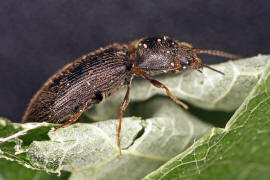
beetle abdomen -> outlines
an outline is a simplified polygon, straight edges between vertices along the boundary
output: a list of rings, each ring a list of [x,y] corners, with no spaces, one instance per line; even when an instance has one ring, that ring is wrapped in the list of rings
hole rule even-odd
[[[129,53],[127,47],[124,45],[115,44],[104,48],[102,48],[92,53],[90,53],[82,57],[67,65],[47,81],[31,100],[23,118],[23,122],[42,122],[44,121],[54,123],[64,123],[77,113],[83,105],[84,106],[88,101],[88,109],[94,104],[98,103],[128,83],[131,78],[132,74],[130,71],[131,63],[129,60]]]

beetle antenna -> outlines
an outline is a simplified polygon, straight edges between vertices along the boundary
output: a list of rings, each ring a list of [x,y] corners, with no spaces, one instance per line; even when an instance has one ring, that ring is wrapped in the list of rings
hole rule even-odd
[[[200,54],[207,54],[215,56],[223,57],[231,59],[237,59],[241,58],[240,56],[233,54],[222,51],[216,50],[209,50],[195,49],[195,53]]]
[[[223,75],[226,75],[224,73],[220,71],[213,68],[212,67],[205,64],[202,64],[202,66],[214,71]]]

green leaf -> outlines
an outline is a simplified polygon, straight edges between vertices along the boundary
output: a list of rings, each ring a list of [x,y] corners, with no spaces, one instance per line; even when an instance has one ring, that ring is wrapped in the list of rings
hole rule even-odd
[[[182,153],[177,156],[161,167],[146,177],[147,180],[155,179],[239,179],[270,179],[270,145],[269,141],[270,137],[270,66],[268,66],[261,77],[256,86],[244,102],[224,128],[214,128],[207,134]]]
[[[11,167],[0,171],[0,178],[8,176],[14,164],[24,168],[17,173],[29,170],[29,177],[39,176],[40,171],[50,173],[62,174],[60,178],[67,178],[70,172],[70,179],[139,179],[156,169],[173,157],[183,152],[188,155],[191,143],[193,148],[203,140],[197,140],[208,132],[212,126],[205,122],[214,119],[218,122],[224,120],[219,124],[224,124],[232,113],[244,100],[263,73],[269,60],[269,56],[261,56],[214,65],[216,69],[223,71],[227,75],[223,76],[204,68],[203,74],[195,71],[188,71],[176,76],[159,77],[158,79],[166,85],[178,97],[192,104],[190,111],[185,111],[171,100],[160,95],[164,94],[164,90],[154,88],[146,81],[134,82],[131,91],[131,103],[124,115],[130,118],[124,118],[121,135],[121,141],[123,156],[119,156],[116,140],[116,131],[118,124],[119,107],[124,95],[124,90],[109,100],[96,106],[84,115],[83,119],[90,120],[107,120],[93,123],[79,123],[60,129],[55,132],[51,130],[57,125],[45,123],[33,123],[21,124],[11,123],[5,119],[0,119],[0,167]],[[215,141],[215,134],[222,134],[223,129],[214,129],[207,135],[210,139],[209,144]],[[196,151],[193,157],[199,159],[200,151]],[[195,168],[201,167],[201,160]],[[160,171],[154,173],[153,177],[158,175]],[[234,130],[237,135],[240,128]],[[50,176],[51,180],[57,176]],[[13,165],[7,164],[11,161]]]
[[[48,174],[45,172],[29,169],[13,161],[9,161],[5,159],[1,159],[0,162],[0,180],[26,180],[24,179],[31,180],[63,180],[68,178],[69,174],[70,173],[64,172],[63,172],[61,176],[52,175]]]
[[[142,177],[153,170],[157,168],[172,157],[181,152],[193,142],[195,138],[199,138],[209,130],[211,126],[201,122],[191,115],[185,112],[174,103],[168,100],[161,98],[157,98],[145,105],[156,107],[156,111],[152,118],[143,121],[139,118],[125,118],[123,124],[121,144],[123,149],[123,156],[119,156],[118,148],[116,144],[116,129],[119,121],[111,120],[90,124],[86,124],[78,123],[68,127],[57,130],[56,132],[50,131],[47,137],[43,135],[54,125],[49,124],[31,123],[20,125],[16,125],[19,130],[11,136],[0,139],[0,145],[2,156],[8,159],[15,160],[21,164],[34,169],[39,169],[53,173],[58,173],[62,170],[71,172],[71,179],[87,179],[90,177],[100,179],[113,179],[126,178],[136,179]],[[8,127],[11,123],[1,120],[2,124]],[[173,114],[182,114],[180,118]],[[137,167],[140,163],[140,168]]]

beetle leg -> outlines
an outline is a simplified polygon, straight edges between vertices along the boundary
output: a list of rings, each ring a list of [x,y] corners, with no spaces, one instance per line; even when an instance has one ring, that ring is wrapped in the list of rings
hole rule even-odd
[[[185,104],[176,98],[165,85],[158,81],[154,79],[152,79],[146,76],[144,76],[145,78],[146,79],[153,85],[158,88],[162,88],[166,90],[167,95],[174,101],[178,104],[180,104],[184,109],[188,110],[189,107]]]
[[[117,143],[119,148],[119,152],[121,156],[122,155],[121,148],[120,138],[120,134],[121,130],[122,122],[123,113],[127,107],[129,103],[130,91],[130,84],[128,84],[127,87],[127,89],[125,97],[123,102],[120,108],[120,114],[118,127],[117,132]]]
[[[185,104],[176,98],[165,85],[158,81],[154,79],[152,79],[148,77],[146,72],[143,71],[135,66],[133,66],[131,70],[135,75],[140,75],[142,76],[147,80],[153,85],[156,87],[165,89],[168,96],[174,101],[178,104],[180,104],[184,109],[188,110],[189,107]]]
[[[66,126],[70,125],[78,120],[79,118],[86,109],[89,102],[86,102],[83,106],[79,111],[80,112],[76,113],[74,117],[68,121],[61,125],[55,128],[54,131],[55,133],[56,130]]]

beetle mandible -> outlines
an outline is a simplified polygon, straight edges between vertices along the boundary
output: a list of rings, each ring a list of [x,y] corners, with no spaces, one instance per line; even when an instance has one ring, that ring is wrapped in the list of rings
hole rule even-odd
[[[77,121],[83,112],[88,109],[104,100],[125,86],[127,87],[126,95],[120,109],[119,125],[117,131],[117,143],[121,155],[120,138],[121,127],[123,114],[129,103],[130,86],[134,75],[141,76],[147,80],[156,87],[164,89],[169,97],[178,104],[180,104],[184,109],[188,109],[188,106],[176,98],[165,85],[158,81],[150,77],[160,73],[174,74],[180,72],[185,69],[194,69],[200,71],[201,68],[205,67],[222,74],[223,73],[207,65],[202,63],[200,58],[196,55],[202,53],[229,58],[239,58],[236,55],[216,50],[207,50],[195,49],[188,43],[178,41],[165,36],[154,36],[140,39],[127,44],[113,44],[90,53],[83,56],[71,63],[67,65],[50,78],[46,82],[31,100],[23,117],[22,122],[45,122],[62,124],[54,130],[69,125]]]

